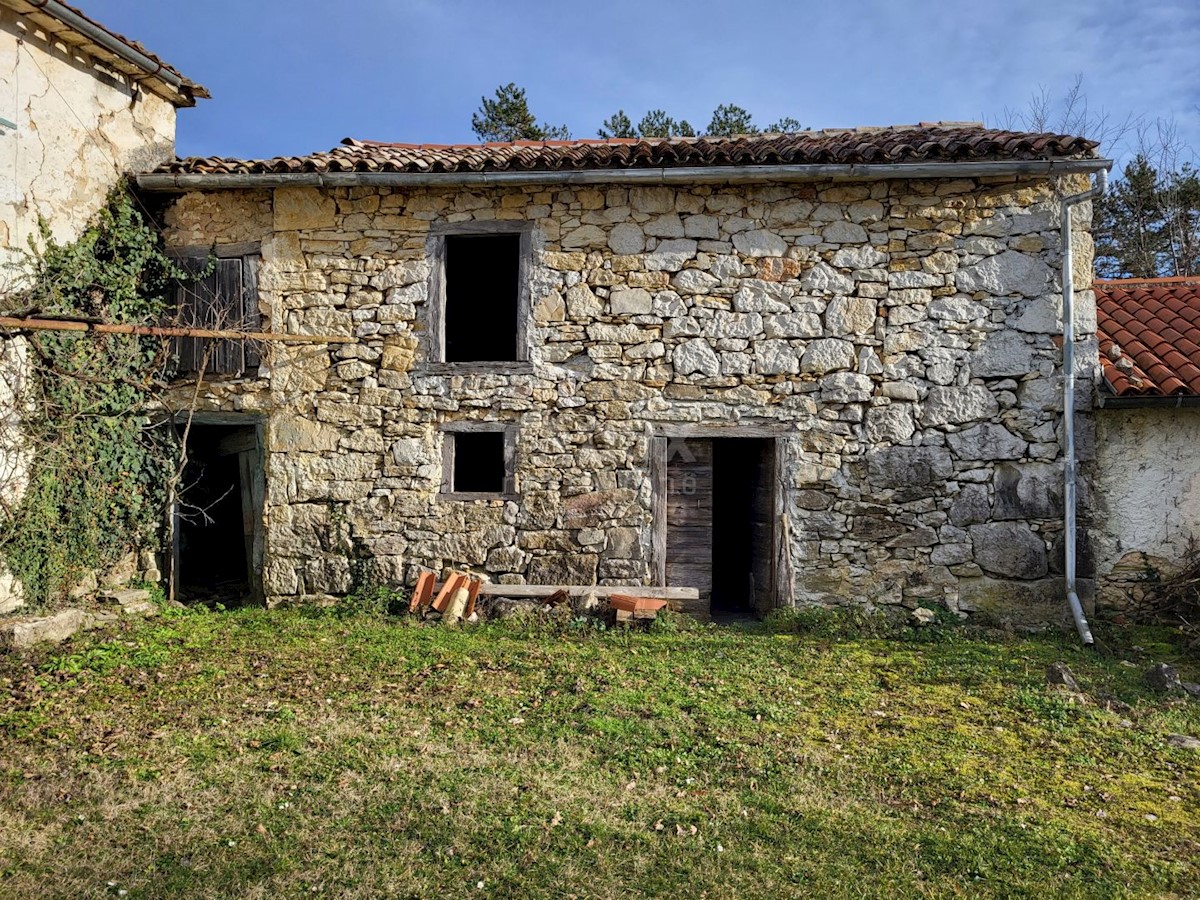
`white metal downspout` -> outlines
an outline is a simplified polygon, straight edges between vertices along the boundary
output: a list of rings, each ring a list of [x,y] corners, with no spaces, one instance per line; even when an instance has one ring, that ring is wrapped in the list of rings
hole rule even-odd
[[[1071,212],[1075,205],[1101,196],[1107,188],[1107,171],[1103,169],[1096,172],[1095,186],[1090,190],[1064,198],[1061,204],[1063,368],[1065,451],[1064,481],[1065,531],[1064,539],[1066,594],[1076,627],[1084,645],[1094,645],[1094,640],[1077,593],[1076,580],[1076,539],[1077,529],[1076,512],[1075,371],[1073,304],[1074,299]]]

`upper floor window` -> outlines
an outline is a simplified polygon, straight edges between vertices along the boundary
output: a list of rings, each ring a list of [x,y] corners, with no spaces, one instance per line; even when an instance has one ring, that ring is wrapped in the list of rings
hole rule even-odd
[[[458,230],[468,226],[457,226],[432,236],[434,261],[431,303],[432,325],[431,361],[452,364],[478,364],[523,362],[529,358],[527,348],[529,231],[504,228],[502,223],[476,223],[468,230]]]
[[[187,280],[176,287],[176,324],[181,327],[214,330],[261,331],[261,324],[257,283],[257,274],[261,257],[257,252],[245,253],[239,248],[218,248],[218,258],[204,277]],[[254,341],[192,337],[173,339],[179,374],[218,374],[238,376],[257,370],[261,360],[258,346]],[[207,251],[176,255],[176,262],[186,271],[198,275],[208,269],[209,259]]]

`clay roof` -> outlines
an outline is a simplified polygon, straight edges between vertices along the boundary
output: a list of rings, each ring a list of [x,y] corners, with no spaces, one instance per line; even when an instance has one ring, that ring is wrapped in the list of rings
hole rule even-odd
[[[1200,396],[1200,276],[1141,280],[1097,280],[1095,284],[1101,364],[1104,380],[1110,392],[1119,397]]]
[[[54,40],[74,47],[129,77],[133,81],[143,83],[150,89],[179,106],[195,106],[195,99],[208,99],[210,95],[206,88],[192,81],[139,43],[115,32],[93,19],[81,10],[59,0],[58,5],[70,11],[131,50],[141,54],[157,67],[157,73],[168,73],[180,82],[178,88],[156,74],[150,73],[99,43],[91,37],[42,8],[47,0],[0,0],[0,3],[13,9],[36,28]]]
[[[345,139],[340,146],[326,152],[268,159],[188,158],[166,163],[154,171],[158,174],[269,174],[359,172],[428,173],[589,170],[704,166],[708,167],[789,164],[857,164],[938,161],[944,162],[1076,159],[1096,157],[1097,142],[1074,136],[989,129],[978,123],[922,123],[918,125],[874,128],[831,129],[796,133],[730,137],[568,140],[475,144],[405,144]]]

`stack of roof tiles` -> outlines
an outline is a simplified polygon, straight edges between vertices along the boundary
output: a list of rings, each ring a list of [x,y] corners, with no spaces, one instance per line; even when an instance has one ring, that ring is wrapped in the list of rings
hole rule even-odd
[[[1120,397],[1200,396],[1200,276],[1141,280],[1099,280],[1095,282],[1101,362],[1104,380],[1111,393]]]
[[[990,129],[974,123],[924,123],[912,126],[846,129],[755,136],[547,141],[452,145],[386,143],[345,139],[340,146],[323,153],[255,160],[212,157],[182,159],[164,164],[155,171],[164,174],[261,174],[362,172],[417,173],[600,170],[609,169],[816,164],[869,164],[935,161],[978,161],[1043,160],[1095,157],[1097,142],[1075,136]]]

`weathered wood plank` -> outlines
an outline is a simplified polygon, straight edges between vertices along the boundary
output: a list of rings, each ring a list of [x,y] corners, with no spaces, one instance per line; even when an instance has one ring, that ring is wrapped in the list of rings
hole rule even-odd
[[[680,586],[604,585],[525,585],[483,584],[478,593],[483,596],[511,598],[546,599],[561,590],[565,590],[572,596],[583,596],[592,592],[602,599],[617,594],[630,594],[651,599],[677,600],[682,601],[698,599],[699,593],[696,588]],[[439,590],[445,585],[437,585]]]

